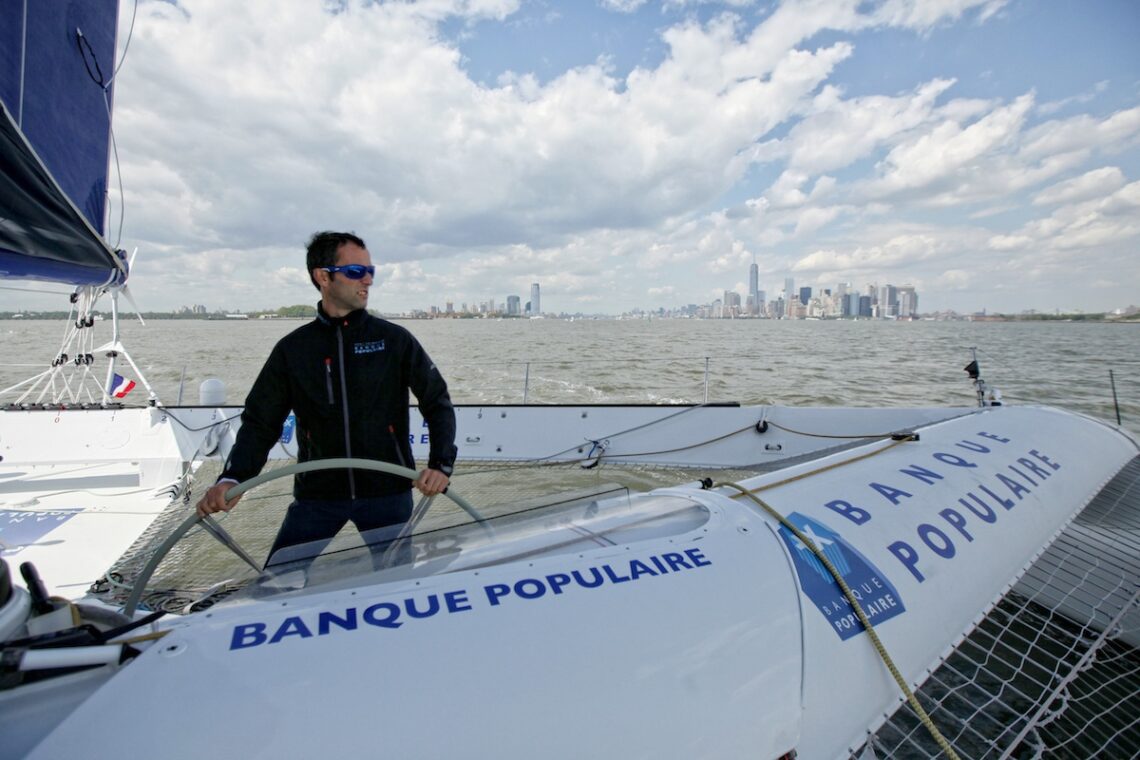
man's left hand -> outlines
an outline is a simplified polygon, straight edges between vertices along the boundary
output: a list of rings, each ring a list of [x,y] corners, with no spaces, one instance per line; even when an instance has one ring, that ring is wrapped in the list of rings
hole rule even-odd
[[[419,478],[414,482],[414,486],[425,496],[434,496],[444,492],[447,488],[449,484],[449,477],[441,471],[429,468],[425,468],[420,474]]]

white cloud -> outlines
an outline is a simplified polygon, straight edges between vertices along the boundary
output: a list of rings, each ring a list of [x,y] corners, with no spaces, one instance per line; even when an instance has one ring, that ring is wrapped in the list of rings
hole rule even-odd
[[[590,297],[618,309],[648,297],[692,303],[742,277],[755,255],[770,289],[794,268],[797,277],[904,278],[965,292],[952,272],[969,272],[980,288],[991,271],[1043,250],[1058,258],[1136,241],[1135,153],[1140,142],[1140,109],[1134,96],[1109,108],[1110,85],[1087,83],[1060,108],[1038,104],[1035,91],[999,91],[1003,60],[994,54],[985,79],[940,57],[941,32],[952,26],[967,42],[972,25],[994,23],[1019,9],[986,0],[915,0],[760,3],[714,16],[693,0],[664,2],[652,15],[641,55],[625,60],[583,44],[571,63],[544,70],[509,46],[480,61],[491,73],[479,79],[469,73],[484,30],[522,24],[531,6],[506,0],[369,3],[353,0],[334,15],[320,2],[142,2],[130,53],[117,83],[115,123],[127,195],[124,245],[143,247],[131,286],[140,300],[169,301],[168,282],[190,301],[257,307],[313,299],[307,279],[288,285],[315,228],[350,228],[365,237],[380,268],[373,305],[398,309],[526,291],[533,280],[543,283],[544,305]],[[920,66],[909,60],[860,80],[848,79],[887,27],[929,36]],[[610,9],[638,10],[642,3],[630,0]],[[1132,272],[1119,280],[1140,287]]]
[[[846,271],[876,272],[918,263],[937,254],[942,243],[933,235],[918,233],[896,235],[880,245],[865,247],[860,246],[845,252],[834,250],[818,250],[799,260],[792,269],[797,272]]]
[[[648,0],[599,0],[600,5],[606,9],[620,13],[633,13],[644,5]]]
[[[974,286],[975,278],[972,273],[966,270],[954,269],[956,270],[948,270],[933,279],[929,284],[930,288],[940,291],[963,291]]]
[[[839,169],[869,155],[880,146],[887,144],[895,138],[928,122],[933,118],[937,98],[953,86],[953,80],[936,80],[925,84],[909,95],[893,97],[873,96],[844,100],[834,87],[825,88],[815,100],[810,114],[792,129],[788,139],[791,149],[789,164],[806,172],[821,172]]]
[[[919,30],[927,30],[941,23],[957,20],[973,9],[977,11],[979,21],[984,21],[999,12],[1006,4],[1006,0],[886,0],[879,7],[875,15],[878,22]]]
[[[1027,235],[1003,235],[994,235],[989,242],[989,247],[996,251],[1010,251],[1026,249],[1034,243],[1034,238]]]
[[[1023,250],[1036,252],[1041,264],[1072,260],[1073,252],[1085,252],[1140,238],[1140,182],[1133,182],[1104,197],[1081,201],[1058,207],[1050,215],[1026,223],[1016,234],[995,236],[989,243],[993,249],[1006,251]],[[1073,191],[1072,196],[1075,200],[1079,194]],[[1121,272],[1122,276],[1129,276],[1127,272]]]
[[[816,231],[835,219],[840,215],[842,209],[838,207],[813,207],[805,210],[798,215],[795,230],[795,237],[801,237]]]
[[[970,124],[964,125],[952,120],[946,120],[906,141],[890,151],[882,163],[883,176],[881,181],[871,186],[871,191],[885,195],[931,187],[941,181],[976,169],[985,171],[982,163],[987,157],[1008,147],[1016,137],[1033,102],[1032,95],[1023,95],[1007,106],[997,108]]]
[[[1044,189],[1033,198],[1033,205],[1049,205],[1076,202],[1106,195],[1120,188],[1125,182],[1124,173],[1117,167],[1104,167],[1086,173],[1078,177],[1058,183]]]
[[[1135,146],[1140,136],[1140,106],[1116,112],[1104,119],[1084,114],[1065,119],[1049,121],[1027,130],[1023,140],[1025,156],[1030,157],[1052,155],[1082,151],[1101,150],[1109,153]]]

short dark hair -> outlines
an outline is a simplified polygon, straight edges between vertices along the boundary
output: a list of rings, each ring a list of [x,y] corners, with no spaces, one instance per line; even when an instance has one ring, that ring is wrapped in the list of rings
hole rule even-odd
[[[361,238],[352,233],[327,231],[322,231],[314,234],[310,239],[307,246],[306,265],[311,280],[315,287],[320,289],[312,270],[335,265],[337,252],[341,246],[350,243],[363,248],[367,247]]]

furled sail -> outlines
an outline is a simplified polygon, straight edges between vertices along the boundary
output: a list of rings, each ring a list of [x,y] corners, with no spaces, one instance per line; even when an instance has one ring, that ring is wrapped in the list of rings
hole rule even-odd
[[[110,138],[111,79],[114,67],[118,0],[3,0],[4,12],[0,14],[0,100],[3,106],[0,121],[0,276],[96,286],[123,283],[127,277],[127,260],[103,239]]]

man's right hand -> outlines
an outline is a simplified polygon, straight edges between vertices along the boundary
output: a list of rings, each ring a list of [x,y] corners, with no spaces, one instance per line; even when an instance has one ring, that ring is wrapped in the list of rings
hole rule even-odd
[[[208,489],[196,506],[197,514],[203,517],[210,514],[223,511],[228,512],[237,504],[241,497],[241,495],[227,502],[224,497],[227,492],[237,484],[233,481],[226,480],[217,483]]]

